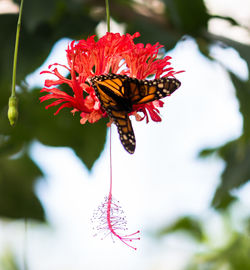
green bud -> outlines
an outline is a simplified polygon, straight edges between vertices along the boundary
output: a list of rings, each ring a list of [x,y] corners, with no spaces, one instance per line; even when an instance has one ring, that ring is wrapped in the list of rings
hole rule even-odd
[[[11,96],[9,99],[8,117],[11,127],[12,125],[13,127],[16,123],[18,118],[18,101],[16,96]]]

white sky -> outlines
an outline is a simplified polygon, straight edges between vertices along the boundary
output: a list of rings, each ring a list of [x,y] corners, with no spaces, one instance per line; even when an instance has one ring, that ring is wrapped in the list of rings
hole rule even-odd
[[[51,227],[39,227],[30,225],[28,232],[28,260],[30,269],[43,270],[73,270],[88,269],[129,270],[135,269],[180,270],[196,247],[188,239],[173,236],[158,240],[150,236],[154,231],[169,223],[179,216],[185,214],[199,215],[206,221],[216,220],[215,215],[208,210],[208,206],[224,166],[222,161],[214,157],[204,160],[198,159],[197,154],[203,147],[214,147],[241,135],[242,121],[232,85],[221,66],[210,61],[197,53],[197,48],[192,39],[178,45],[174,51],[170,53],[173,57],[172,64],[175,70],[187,70],[178,76],[183,85],[170,97],[165,99],[165,106],[161,111],[163,121],[159,123],[149,123],[132,121],[137,141],[137,147],[134,155],[127,154],[121,145],[116,128],[112,127],[113,168],[114,195],[120,202],[127,214],[129,233],[140,229],[142,239],[136,244],[138,251],[134,251],[117,240],[114,245],[110,239],[102,241],[92,236],[90,219],[93,211],[103,200],[109,189],[109,164],[108,139],[104,151],[94,166],[93,171],[90,175],[70,149],[46,147],[34,142],[33,157],[46,173],[46,179],[41,181],[37,187],[38,194],[44,204]],[[8,225],[0,223],[0,252],[6,243],[14,247],[21,259],[23,240],[23,224]],[[222,59],[229,59],[235,69],[245,79],[248,75],[246,65],[233,50],[225,50]],[[48,62],[63,62],[64,49],[69,41],[63,40],[55,50],[58,54],[52,54]],[[250,203],[247,194],[248,186],[240,192],[243,204],[248,210]],[[213,53],[220,56],[223,52],[213,47]],[[37,77],[29,78],[29,84],[37,83]]]

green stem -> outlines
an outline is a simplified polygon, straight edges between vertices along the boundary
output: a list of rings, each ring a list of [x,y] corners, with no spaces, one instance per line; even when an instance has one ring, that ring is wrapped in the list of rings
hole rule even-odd
[[[107,25],[107,32],[110,32],[110,17],[109,4],[109,0],[105,0],[106,4],[106,11]]]
[[[15,95],[16,77],[16,73],[17,59],[18,51],[19,39],[21,24],[21,18],[23,6],[23,0],[21,0],[21,3],[19,12],[19,16],[17,24],[16,38],[15,45],[14,57],[13,64],[13,68],[12,83],[12,87],[11,96],[14,97]]]
[[[11,95],[9,99],[8,117],[10,122],[11,126],[14,126],[16,124],[18,117],[18,101],[16,95],[16,75],[17,59],[18,51],[19,39],[21,24],[21,18],[23,6],[23,0],[21,0],[21,4],[20,7],[18,20],[17,25],[16,37],[14,54],[13,67],[12,82],[12,86]]]
[[[23,259],[23,268],[24,270],[28,270],[27,255],[27,242],[28,226],[28,221],[26,217],[24,220],[24,244]]]

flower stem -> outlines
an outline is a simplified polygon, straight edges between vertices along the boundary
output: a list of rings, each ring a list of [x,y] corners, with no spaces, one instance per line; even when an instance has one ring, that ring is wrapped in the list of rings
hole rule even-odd
[[[118,232],[127,230],[127,223],[126,218],[122,209],[118,201],[113,198],[112,191],[112,158],[111,139],[112,141],[111,134],[111,125],[110,127],[110,182],[109,193],[108,197],[105,197],[105,201],[98,208],[94,213],[93,217],[92,222],[98,221],[98,224],[95,229],[97,229],[97,233],[104,233],[104,239],[107,235],[111,235],[114,242],[114,237],[118,238],[122,242],[129,247],[135,250],[138,249],[130,244],[135,240],[140,240],[140,237],[136,237],[140,232],[139,230],[131,234],[122,235]]]
[[[16,77],[16,72],[17,60],[18,50],[19,40],[21,24],[21,20],[23,4],[23,0],[21,0],[21,3],[19,12],[19,16],[17,24],[16,38],[15,45],[14,57],[13,66],[12,84],[12,91],[11,95],[14,96],[15,96]]]
[[[140,240],[140,237],[134,237],[141,232],[139,230],[129,235],[121,235],[116,232],[116,229],[119,228],[119,223],[121,224],[126,220],[118,215],[117,217],[114,214],[115,210],[121,209],[118,205],[118,201],[116,204],[112,197],[112,163],[111,134],[111,129],[112,127],[110,125],[110,187],[109,194],[107,202],[107,222],[108,228],[111,234],[115,236],[119,239],[125,244],[135,250],[137,250],[138,249],[132,246],[133,245],[128,244],[128,242],[132,242],[134,240]]]
[[[23,260],[23,268],[24,270],[28,270],[27,255],[27,241],[28,225],[28,221],[26,217],[24,220],[24,245]]]
[[[112,154],[111,149],[112,151],[111,146],[111,134],[112,136],[111,131],[111,125],[110,127],[110,184],[109,197],[112,197]]]
[[[20,32],[21,24],[21,20],[23,5],[23,0],[21,0],[21,1],[18,20],[17,25],[16,37],[14,54],[13,67],[12,81],[12,85],[11,96],[9,100],[9,106],[8,117],[11,125],[13,125],[16,123],[17,119],[18,112],[17,107],[17,101],[15,89],[16,87],[16,71],[17,63],[18,49]]]
[[[107,32],[110,32],[110,17],[109,4],[109,0],[105,0],[106,6],[106,11],[107,25]]]

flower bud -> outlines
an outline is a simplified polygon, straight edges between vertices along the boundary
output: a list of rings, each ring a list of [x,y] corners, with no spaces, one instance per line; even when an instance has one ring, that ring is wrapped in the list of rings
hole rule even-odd
[[[8,117],[11,127],[12,125],[13,127],[16,123],[18,118],[18,101],[16,96],[11,96],[9,99]]]

